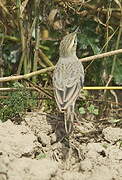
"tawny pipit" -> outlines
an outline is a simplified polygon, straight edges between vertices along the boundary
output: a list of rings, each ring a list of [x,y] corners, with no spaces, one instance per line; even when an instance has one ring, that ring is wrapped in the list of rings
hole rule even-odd
[[[73,122],[75,114],[74,110],[75,102],[77,98],[78,97],[82,86],[83,86],[84,80],[84,69],[82,64],[78,59],[76,55],[77,39],[77,33],[76,31],[74,32],[69,34],[64,37],[60,44],[59,50],[60,52],[60,56],[55,68],[53,76],[53,82],[55,97],[56,101],[60,111],[65,113],[64,114],[65,124],[65,129],[67,133],[70,133],[72,129]]]

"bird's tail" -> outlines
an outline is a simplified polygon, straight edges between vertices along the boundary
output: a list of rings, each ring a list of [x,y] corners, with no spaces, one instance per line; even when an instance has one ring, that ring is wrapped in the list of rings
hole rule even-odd
[[[70,105],[66,110],[64,114],[64,118],[65,128],[66,133],[69,134],[72,132],[73,128],[74,114],[74,107]]]

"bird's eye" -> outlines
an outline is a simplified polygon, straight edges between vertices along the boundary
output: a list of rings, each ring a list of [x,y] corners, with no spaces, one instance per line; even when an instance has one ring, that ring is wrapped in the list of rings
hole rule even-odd
[[[75,37],[74,41],[74,45],[77,45],[77,37]]]

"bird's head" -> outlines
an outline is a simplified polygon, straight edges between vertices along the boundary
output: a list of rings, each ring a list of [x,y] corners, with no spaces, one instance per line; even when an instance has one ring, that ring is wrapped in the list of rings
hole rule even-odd
[[[60,57],[65,57],[69,56],[76,55],[77,40],[77,31],[74,32],[69,34],[65,36],[62,40],[60,44],[59,50],[60,52]]]

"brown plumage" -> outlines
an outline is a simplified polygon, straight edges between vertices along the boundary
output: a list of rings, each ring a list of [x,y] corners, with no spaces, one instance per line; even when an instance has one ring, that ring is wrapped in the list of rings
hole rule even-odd
[[[77,38],[76,33],[76,31],[65,36],[62,41],[61,40],[59,51],[60,49],[60,56],[58,62],[54,71],[53,78],[53,82],[55,97],[56,101],[60,111],[63,112],[64,112],[65,124],[65,128],[67,133],[70,133],[72,129],[72,126],[74,118],[75,113],[74,110],[75,102],[77,98],[79,95],[81,88],[82,85],[83,87],[84,79],[84,69],[82,64],[78,59],[76,55]]]

